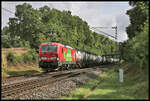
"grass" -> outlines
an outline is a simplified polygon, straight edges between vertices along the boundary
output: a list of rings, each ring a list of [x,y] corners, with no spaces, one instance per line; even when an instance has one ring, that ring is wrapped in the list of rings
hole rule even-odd
[[[31,64],[33,65],[29,64],[16,64],[18,65],[13,65],[2,69],[2,77],[18,76],[21,75],[29,75],[34,73],[43,72],[36,64]]]
[[[18,76],[21,75],[28,75],[39,72],[44,72],[39,68],[37,63],[32,63],[34,62],[30,63],[29,62],[27,63],[20,63],[22,62],[18,63],[20,62],[14,63],[9,63],[6,58],[6,54],[9,50],[10,51],[15,53],[15,56],[20,56],[25,53],[29,51],[31,49],[25,48],[10,48],[6,49],[2,49],[2,69],[1,73],[2,77]]]
[[[72,93],[67,96],[64,96],[59,99],[66,99],[64,100],[69,99],[74,99],[78,100],[83,98],[83,96],[85,96],[96,83],[103,79],[104,79],[104,82],[100,83],[100,85],[93,91],[90,94],[86,99],[89,100],[95,100],[100,99],[105,100],[109,99],[110,100],[129,99],[140,99],[138,100],[144,99],[148,99],[148,78],[146,77],[149,77],[144,74],[146,73],[142,73],[134,68],[131,69],[133,70],[128,70],[128,72],[124,74],[124,82],[119,82],[119,74],[117,71],[119,68],[117,66],[112,69],[99,76],[94,80],[91,81],[84,85],[83,85],[79,88],[75,89]],[[126,64],[122,65],[125,71],[126,66],[129,66],[129,64],[125,65]],[[130,71],[132,72],[129,72]]]

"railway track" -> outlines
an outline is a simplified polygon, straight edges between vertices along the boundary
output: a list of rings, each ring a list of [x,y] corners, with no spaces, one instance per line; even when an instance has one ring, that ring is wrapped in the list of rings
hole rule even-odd
[[[93,69],[95,68],[87,68],[85,69],[80,69],[68,71],[64,71],[54,72],[46,73],[46,75],[43,75],[36,79],[30,80],[25,81],[11,84],[2,86],[2,97],[5,98],[5,97],[20,93],[24,91],[29,90],[34,88],[43,86],[49,84],[53,83],[59,80],[63,80],[68,78],[71,77],[78,75],[80,75],[80,74],[85,72],[89,72]]]
[[[35,73],[31,75],[21,75],[17,76],[5,77],[2,78],[2,84],[12,81],[17,80],[22,80],[22,79],[31,77],[41,75],[43,73]]]
[[[2,80],[2,85],[9,82],[17,80],[21,80],[32,77],[41,76],[47,74],[55,74],[59,72],[49,72],[47,73],[35,73],[31,75],[22,75],[9,77],[3,77]],[[67,72],[69,70],[63,70],[65,71],[60,71],[60,73],[63,72]]]
[[[16,80],[20,80],[26,78],[34,77],[35,76],[39,76],[47,74],[51,74],[58,73],[58,70],[57,72],[53,72],[43,73],[35,73],[31,75],[22,75],[9,77],[2,77],[2,84],[12,81]],[[113,66],[111,65],[103,65],[99,67],[103,68],[107,66]],[[63,72],[67,72],[69,70],[65,70],[63,71],[59,71],[59,73]],[[71,70],[69,71],[73,71],[75,70]]]
[[[3,77],[2,80],[2,85],[9,82],[17,80],[21,80],[32,77],[41,76],[47,74],[55,74],[63,72],[61,73],[66,72],[68,72],[68,70],[64,70],[62,71],[57,72],[59,71],[55,72],[51,72],[43,73],[35,73],[31,75],[22,75],[9,77]],[[69,70],[69,72],[72,71],[76,70],[75,69],[73,70]],[[77,70],[78,70],[78,69],[77,68]]]

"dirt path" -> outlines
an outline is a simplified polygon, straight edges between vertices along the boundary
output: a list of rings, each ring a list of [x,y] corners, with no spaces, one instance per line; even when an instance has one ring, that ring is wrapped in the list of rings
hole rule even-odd
[[[102,82],[105,80],[101,80],[97,83],[96,84],[96,85],[92,87],[88,93],[83,96],[81,100],[83,100],[87,99],[87,97],[92,93],[90,92],[94,91],[101,83]]]

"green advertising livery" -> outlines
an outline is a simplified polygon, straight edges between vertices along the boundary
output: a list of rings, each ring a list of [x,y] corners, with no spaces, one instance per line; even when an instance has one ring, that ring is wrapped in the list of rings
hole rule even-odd
[[[66,61],[72,61],[72,59],[71,50],[69,49],[67,49],[67,51],[66,55],[64,51],[64,57]]]

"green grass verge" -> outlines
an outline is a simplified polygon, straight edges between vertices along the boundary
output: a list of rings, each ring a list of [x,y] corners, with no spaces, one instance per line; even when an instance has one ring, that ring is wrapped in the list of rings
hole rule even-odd
[[[2,68],[2,77],[8,77],[15,76],[26,75],[30,75],[34,73],[39,73],[37,72],[42,73],[43,72],[41,68],[35,66],[31,66],[26,65],[19,67],[19,69],[14,66],[15,67],[7,68],[9,67],[6,68]]]
[[[87,94],[91,87],[92,88],[98,82],[103,79],[105,79],[95,90],[91,92],[89,96],[88,95],[87,100],[102,99],[118,100],[119,99],[148,99],[148,81],[149,80],[145,79],[145,75],[141,73],[133,74],[132,76],[128,74],[129,73],[124,74],[124,81],[123,83],[119,82],[119,73],[117,71],[118,67],[113,67],[117,69],[112,69],[104,73],[95,79],[96,80],[91,81],[84,85],[79,88],[75,89],[70,95],[61,97],[60,99],[75,99],[77,100],[82,99],[83,96]]]

